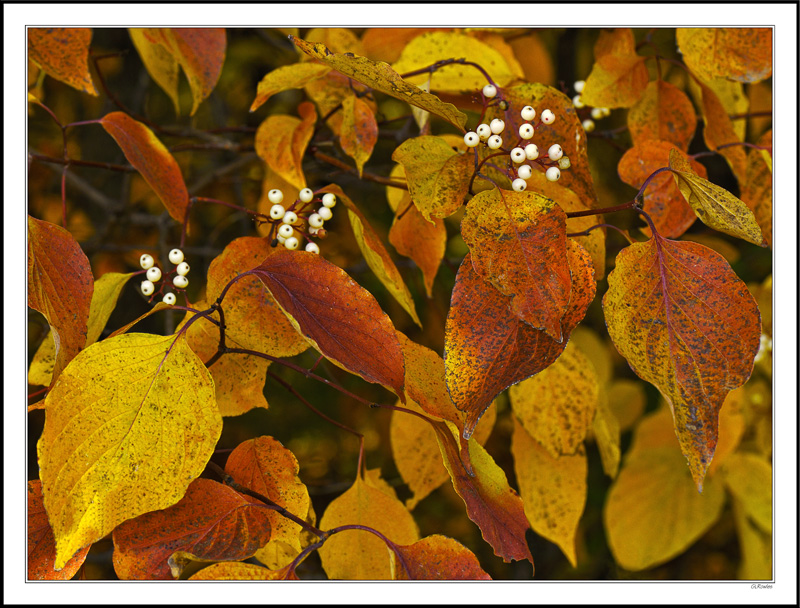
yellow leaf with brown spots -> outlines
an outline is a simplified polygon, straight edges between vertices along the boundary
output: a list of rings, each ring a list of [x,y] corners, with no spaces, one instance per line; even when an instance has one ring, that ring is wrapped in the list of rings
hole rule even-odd
[[[755,83],[768,78],[772,72],[772,48],[772,28],[720,27],[718,28],[677,28],[676,33],[677,44],[685,62],[690,69],[704,80],[710,80],[716,77],[722,77],[741,82]]]

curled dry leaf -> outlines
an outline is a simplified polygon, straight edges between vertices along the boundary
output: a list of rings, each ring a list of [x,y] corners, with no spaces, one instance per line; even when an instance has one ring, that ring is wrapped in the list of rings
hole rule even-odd
[[[92,28],[27,28],[28,39],[27,46],[29,59],[42,69],[48,75],[78,90],[95,96],[99,95],[92,81],[88,65],[88,59],[92,34]]]
[[[716,447],[718,431],[718,414],[727,394],[749,378],[760,341],[760,316],[756,302],[722,256],[697,243],[670,241],[655,233],[649,241],[631,245],[618,253],[615,270],[609,275],[609,288],[603,299],[603,308],[609,333],[616,348],[638,375],[658,388],[670,404],[679,441],[698,489],[702,489],[703,479]]]
[[[772,55],[773,49],[771,28],[738,28],[677,28],[676,33],[677,43],[684,60],[689,68],[704,80],[710,80],[719,76],[740,82],[755,83],[768,78],[772,72]]]
[[[119,145],[128,161],[134,166],[159,197],[172,218],[179,222],[184,222],[188,205],[188,192],[179,165],[168,150],[147,126],[122,112],[112,112],[100,119],[100,123]]]
[[[398,545],[394,548],[400,556],[390,552],[393,564],[395,580],[491,580],[490,576],[481,568],[478,559],[471,551],[455,540],[441,535],[430,535],[408,546]]]
[[[113,561],[116,574],[123,580],[169,580],[180,576],[185,566],[191,561],[239,561],[250,557],[270,539],[269,508],[254,498],[242,495],[227,486],[209,479],[200,478],[192,482],[181,500],[169,508],[144,514],[117,527],[113,534],[114,550]]]

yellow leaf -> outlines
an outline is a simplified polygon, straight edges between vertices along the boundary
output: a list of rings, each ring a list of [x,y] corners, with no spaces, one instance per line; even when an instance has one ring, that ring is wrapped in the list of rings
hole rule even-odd
[[[742,83],[729,80],[724,77],[719,77],[703,82],[716,96],[727,115],[747,114],[750,109],[750,101],[746,94]],[[745,141],[747,120],[730,120],[731,127],[736,136],[736,141]],[[689,90],[698,104],[702,104],[703,87],[692,79],[688,79]]]
[[[750,149],[747,154],[746,182],[740,185],[740,198],[753,212],[767,244],[772,247],[773,200],[772,159],[771,155],[772,141],[772,130],[768,130],[756,143],[760,146],[767,146],[771,149]]]
[[[161,336],[134,333],[106,339],[83,350],[64,371],[46,398],[47,417],[38,446],[39,465],[45,504],[56,539],[56,568],[62,567],[77,550],[103,537],[124,521],[150,511],[167,508],[180,500],[192,480],[202,472],[219,438],[222,421],[215,403],[213,382],[204,365],[189,348],[183,336]]]
[[[734,27],[732,28],[676,28],[676,38],[679,49],[689,69],[706,81],[718,76],[741,82],[757,82],[768,78],[772,72],[772,28],[744,28]]]
[[[258,84],[256,97],[248,111],[253,112],[266,102],[273,95],[286,90],[303,87],[308,83],[325,75],[330,71],[330,67],[310,62],[304,62],[281,66],[268,73]]]
[[[219,562],[203,569],[188,578],[191,580],[225,581],[234,580],[298,580],[295,574],[287,577],[288,572],[282,569],[278,570],[273,570],[265,568],[252,564],[237,562]]]
[[[740,501],[733,497],[731,502],[742,556],[738,574],[739,579],[748,580],[769,580],[773,579],[772,556],[772,535],[764,532],[758,528],[748,516]]]
[[[624,431],[632,427],[644,411],[647,400],[643,383],[639,381],[626,379],[617,379],[606,386],[604,390],[610,411],[618,422],[620,431]]]
[[[585,104],[596,107],[616,108],[620,107],[629,108],[639,100],[648,83],[649,75],[643,58],[636,53],[634,36],[630,28],[618,28],[612,32],[602,31],[595,46],[595,63],[590,74],[587,78],[581,97]]]
[[[618,472],[621,455],[620,442],[620,424],[609,408],[607,395],[604,391],[600,396],[591,429],[599,451],[604,472],[611,478],[615,478]]]
[[[156,28],[129,28],[129,33],[136,49],[151,78],[156,82],[172,101],[174,106],[176,115],[180,115],[180,109],[178,89],[179,65],[177,60],[167,47],[158,42],[161,36]]]
[[[316,112],[312,104],[305,102],[297,106],[301,118],[287,115],[277,114],[269,116],[262,122],[257,131],[255,145],[258,156],[274,171],[293,186],[299,189],[306,187],[306,179],[302,169],[302,160],[307,146],[311,138],[317,118]]]
[[[772,486],[773,478],[771,465],[765,460],[757,455],[743,452],[738,452],[729,456],[722,468],[726,486],[731,493],[739,502],[746,516],[751,519],[763,532],[772,533]]]
[[[735,452],[744,434],[746,426],[743,410],[745,405],[746,395],[745,386],[732,390],[726,398],[719,415],[719,436],[713,459],[709,468],[709,474],[713,474],[717,470],[726,462],[728,457]]]
[[[753,213],[746,204],[726,190],[698,176],[678,150],[673,149],[670,153],[669,164],[677,185],[686,201],[694,210],[700,220],[711,228],[761,246],[765,244],[760,228]]]
[[[320,521],[320,528],[326,531],[344,525],[363,525],[377,530],[396,544],[409,545],[419,540],[419,531],[409,511],[398,500],[373,487],[358,475],[352,487],[331,502]],[[330,579],[361,580],[391,580],[393,576],[392,566],[387,545],[373,533],[361,530],[345,530],[331,536],[319,550],[323,568]]]
[[[599,385],[591,363],[571,342],[554,363],[534,376],[511,387],[509,394],[513,410],[525,430],[553,456],[573,454],[579,449],[594,418],[598,400]]]
[[[536,533],[558,545],[572,565],[576,568],[575,540],[579,522],[586,503],[588,466],[584,449],[581,445],[573,455],[562,455],[554,457],[524,430],[521,424],[515,421],[511,450],[514,458],[514,465],[527,519]]]
[[[359,176],[361,176],[364,165],[371,155],[378,138],[378,127],[374,112],[366,102],[352,93],[342,101],[342,122],[340,136],[340,144],[343,151],[355,161]]]
[[[405,46],[399,58],[392,66],[395,71],[401,74],[414,71],[431,65],[436,59],[453,57],[480,64],[492,77],[496,84],[502,87],[507,85],[517,77],[518,66],[511,66],[503,55],[491,46],[473,37],[454,32],[429,32],[416,37]],[[437,69],[431,76],[431,89],[454,93],[465,91],[474,92],[483,88],[487,83],[486,77],[472,65],[454,64]],[[409,82],[420,84],[428,77],[428,73],[408,78]]]

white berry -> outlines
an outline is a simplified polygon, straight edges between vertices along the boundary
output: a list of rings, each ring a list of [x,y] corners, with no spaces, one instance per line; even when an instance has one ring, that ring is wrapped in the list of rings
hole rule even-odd
[[[553,144],[548,150],[548,156],[551,160],[556,161],[560,159],[563,155],[563,151],[562,147],[558,144]]]
[[[308,223],[310,227],[319,228],[323,226],[324,221],[321,216],[317,213],[312,213],[308,219]]]
[[[325,193],[322,198],[322,204],[327,208],[333,208],[336,204],[336,198],[335,194],[331,193]]]
[[[317,254],[319,254],[319,247],[316,243],[312,242],[308,242],[305,247],[305,251]]]
[[[510,153],[510,156],[513,162],[518,164],[523,162],[526,159],[525,150],[519,147],[513,148]]]
[[[295,213],[291,211],[287,211],[284,215],[282,219],[283,223],[291,225],[297,223],[298,217]]]
[[[553,123],[555,119],[555,115],[550,109],[545,109],[541,114],[541,122],[548,125]]]
[[[596,107],[591,110],[591,117],[596,120],[598,120],[604,117],[603,110],[603,108],[600,108]]]
[[[140,258],[140,267],[146,270],[154,266],[154,259],[151,255],[147,254],[143,254]]]
[[[528,144],[525,148],[525,153],[528,160],[536,160],[539,156],[539,152],[538,147],[534,144]]]
[[[281,244],[285,244],[286,239],[283,237],[279,235],[276,237],[278,242]]]
[[[268,193],[268,199],[271,203],[276,204],[280,204],[283,200],[284,196],[281,190],[277,189],[271,189]]]
[[[148,280],[154,283],[160,281],[162,274],[160,268],[154,266],[148,269],[146,275]]]
[[[497,94],[497,90],[495,86],[491,84],[488,84],[483,87],[483,95],[488,98],[494,98]]]
[[[595,128],[595,124],[593,120],[589,119],[585,119],[582,124],[582,125],[584,129],[587,133],[592,132]]]
[[[558,165],[561,170],[565,170],[570,168],[571,164],[569,157],[565,156],[558,160]]]
[[[278,204],[274,204],[271,208],[269,213],[271,218],[274,220],[278,220],[283,218],[285,213],[285,209],[282,205]]]
[[[480,142],[480,137],[474,132],[470,131],[464,135],[464,141],[468,148],[472,148],[476,147]]]
[[[559,180],[561,173],[558,167],[552,166],[554,167],[549,167],[546,171],[546,177],[548,181],[554,182]]]
[[[323,219],[321,220],[327,221],[331,219],[333,215],[332,210],[328,207],[322,207],[317,210],[317,214]]]
[[[498,149],[502,146],[502,138],[498,135],[494,135],[490,136],[487,142],[488,147],[493,150]]]
[[[176,275],[173,279],[173,284],[176,288],[183,289],[187,287],[189,283],[188,278],[182,275]]]
[[[182,276],[186,276],[189,272],[190,271],[190,267],[187,262],[182,262],[182,263],[178,265],[176,270],[178,274]]]
[[[283,237],[288,238],[292,236],[294,232],[294,230],[291,225],[287,224],[282,224],[278,229],[278,235]]]
[[[534,127],[528,123],[523,123],[519,128],[519,134],[521,138],[527,140],[531,139],[534,135],[535,131]]]
[[[174,293],[168,293],[163,296],[163,297],[162,301],[166,304],[170,305],[174,305],[176,301],[176,297]]]
[[[573,104],[575,108],[580,109],[584,107],[585,107],[585,105],[580,95],[575,95],[573,98]]]
[[[512,188],[514,191],[521,192],[525,190],[527,186],[526,180],[518,178],[512,181]]]
[[[611,111],[610,109],[606,107],[601,107],[603,108],[600,108],[602,115],[602,117],[606,117],[610,115]]]
[[[536,116],[536,110],[531,106],[524,106],[521,111],[521,116],[523,120],[530,121],[534,120]]]
[[[498,134],[502,133],[505,127],[504,121],[497,119],[493,119],[490,124],[490,129],[493,134]]]
[[[313,191],[309,188],[303,188],[299,193],[299,197],[301,201],[305,203],[309,202],[313,199],[314,195]]]
[[[585,84],[585,80],[579,80],[574,82],[573,86],[574,90],[578,93],[582,93],[584,89]]]
[[[487,124],[484,123],[479,125],[476,129],[476,133],[477,133],[481,140],[486,140],[491,136],[492,132],[491,127]]]
[[[299,244],[299,240],[295,237],[289,237],[291,238],[287,238],[284,244],[287,249],[294,250],[298,248]]]
[[[144,295],[148,296],[154,294],[154,285],[150,280],[146,280],[141,283],[141,290]]]
[[[184,255],[181,250],[176,248],[170,251],[168,257],[169,261],[175,265],[179,264],[184,261]]]
[[[532,169],[529,165],[525,164],[517,168],[517,173],[518,177],[527,180],[532,176]]]

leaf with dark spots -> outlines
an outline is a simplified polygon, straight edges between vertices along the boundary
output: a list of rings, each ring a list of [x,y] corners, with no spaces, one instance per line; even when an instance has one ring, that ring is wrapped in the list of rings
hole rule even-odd
[[[92,81],[88,65],[88,60],[92,35],[92,28],[29,28],[27,32],[28,38],[28,57],[48,75],[78,90],[95,96],[99,95]]]
[[[481,568],[478,559],[471,551],[455,540],[441,535],[430,535],[410,545],[396,545],[395,549],[400,555],[399,559],[394,552],[389,552],[393,560],[395,580],[491,580],[490,576]]]

